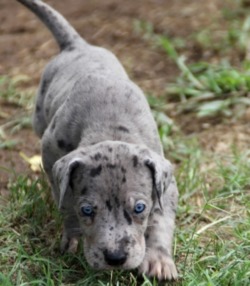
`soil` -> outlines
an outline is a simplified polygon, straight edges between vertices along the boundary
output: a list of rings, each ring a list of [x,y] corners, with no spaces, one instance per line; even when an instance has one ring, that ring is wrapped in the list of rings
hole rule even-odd
[[[105,47],[115,53],[125,67],[131,78],[146,92],[159,96],[163,94],[167,84],[174,80],[178,74],[178,70],[173,62],[161,49],[136,30],[136,21],[142,21],[151,22],[156,33],[166,34],[170,37],[187,39],[186,45],[182,51],[190,61],[205,60],[217,62],[217,55],[203,49],[193,41],[189,36],[216,23],[216,28],[221,29],[228,24],[222,16],[222,9],[230,9],[231,1],[212,0],[208,1],[190,0],[98,0],[85,1],[79,0],[65,0],[61,1],[49,0],[46,1],[63,14],[86,40],[93,44]],[[23,75],[28,76],[29,80],[25,88],[35,88],[38,84],[45,65],[58,51],[56,44],[51,35],[41,22],[29,11],[16,1],[1,0],[0,5],[0,75],[6,75],[13,77]],[[189,114],[181,115],[170,114],[183,132],[188,135],[196,134],[204,148],[216,152],[227,152],[233,143],[244,149],[248,149],[250,138],[250,127],[248,123],[250,116],[250,110],[248,110],[240,120],[228,120],[223,122],[222,118],[209,119],[205,118],[201,120]],[[3,195],[6,191],[8,183],[12,173],[23,174],[30,173],[29,165],[21,158],[19,152],[23,152],[28,156],[32,156],[40,152],[39,140],[31,129],[24,129],[12,135],[6,131],[9,139],[16,139],[20,141],[13,149],[0,149],[0,190]],[[0,125],[5,123],[21,110],[18,106],[6,104],[2,99],[0,103]],[[239,57],[235,56],[231,59],[237,64]],[[1,167],[13,172],[2,171]]]

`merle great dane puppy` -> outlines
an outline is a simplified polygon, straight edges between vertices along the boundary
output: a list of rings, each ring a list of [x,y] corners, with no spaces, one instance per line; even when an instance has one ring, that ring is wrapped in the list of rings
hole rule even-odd
[[[47,66],[43,74],[37,95],[33,123],[36,133],[41,137],[43,165],[51,185],[54,198],[63,216],[64,226],[61,244],[62,251],[76,252],[79,238],[83,236],[85,257],[90,265],[96,269],[130,269],[138,267],[140,272],[150,276],[155,276],[160,279],[177,279],[177,271],[172,258],[172,242],[178,193],[170,162],[164,157],[155,122],[143,93],[129,78],[121,64],[113,54],[105,49],[88,44],[59,13],[40,0],[17,0],[36,14],[50,30],[56,39],[61,51]]]

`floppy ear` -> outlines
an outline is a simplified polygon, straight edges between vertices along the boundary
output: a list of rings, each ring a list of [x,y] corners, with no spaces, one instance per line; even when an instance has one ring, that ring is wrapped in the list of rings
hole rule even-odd
[[[160,208],[163,209],[162,205],[162,194],[167,190],[169,185],[170,185],[172,178],[173,169],[171,163],[163,157],[162,157],[155,153],[151,152],[150,157],[144,160],[145,164],[148,167],[152,173],[153,181],[153,187],[157,197],[159,204]]]
[[[61,209],[64,207],[67,207],[67,203],[71,203],[72,197],[72,188],[70,182],[71,177],[74,170],[80,166],[83,162],[82,158],[71,158],[71,160],[66,160],[68,159],[64,157],[58,161],[57,160],[52,169],[53,181],[53,186],[57,203],[58,203],[58,208]],[[67,202],[65,202],[65,198],[67,194]]]

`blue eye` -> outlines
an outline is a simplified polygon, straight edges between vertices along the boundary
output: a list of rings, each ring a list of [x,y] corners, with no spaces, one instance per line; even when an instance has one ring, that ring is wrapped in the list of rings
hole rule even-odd
[[[137,203],[135,206],[134,210],[136,214],[137,213],[138,214],[143,212],[144,211],[146,206],[145,205],[144,203]]]
[[[93,213],[93,207],[89,205],[85,206],[82,206],[81,209],[82,214],[86,216],[91,216]]]

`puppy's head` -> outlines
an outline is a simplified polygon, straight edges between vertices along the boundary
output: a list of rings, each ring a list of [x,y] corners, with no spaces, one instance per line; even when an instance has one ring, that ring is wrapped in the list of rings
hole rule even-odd
[[[90,147],[82,148],[72,152],[56,162],[53,168],[54,186],[58,191],[58,199],[59,208],[68,211],[73,206],[77,214],[84,238],[84,250],[87,261],[97,269],[107,269],[118,267],[125,269],[135,268],[141,264],[145,254],[145,239],[144,235],[147,228],[148,219],[153,206],[157,203],[161,209],[162,193],[167,189],[172,177],[172,172],[170,163],[159,155],[141,146],[118,142],[107,141]]]

